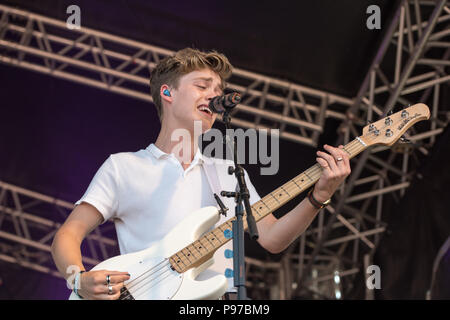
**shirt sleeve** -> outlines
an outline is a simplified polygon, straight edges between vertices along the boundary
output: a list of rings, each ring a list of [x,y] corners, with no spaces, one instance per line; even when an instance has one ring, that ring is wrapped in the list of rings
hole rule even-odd
[[[113,161],[112,156],[109,156],[96,173],[82,198],[75,203],[76,206],[84,202],[91,204],[101,213],[104,219],[103,223],[114,217],[117,211],[118,203],[117,189],[118,189],[116,170]]]

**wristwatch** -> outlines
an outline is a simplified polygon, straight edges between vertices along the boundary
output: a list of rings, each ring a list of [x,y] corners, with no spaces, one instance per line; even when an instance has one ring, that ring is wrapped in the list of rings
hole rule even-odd
[[[318,201],[314,198],[313,193],[314,188],[311,188],[307,196],[312,205],[317,209],[321,209],[325,207],[331,202],[331,198],[322,203]]]

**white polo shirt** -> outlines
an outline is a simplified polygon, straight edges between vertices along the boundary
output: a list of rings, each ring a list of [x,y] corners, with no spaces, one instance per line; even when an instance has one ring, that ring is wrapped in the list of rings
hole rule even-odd
[[[204,157],[198,149],[189,167],[185,170],[173,154],[166,154],[151,143],[146,149],[142,149],[136,152],[127,152],[112,154],[98,170],[83,196],[75,205],[86,202],[94,206],[104,216],[104,221],[112,220],[115,224],[121,255],[145,249],[160,240],[187,215],[205,206],[217,206],[212,190],[218,187],[210,186],[208,178],[203,167],[206,161],[213,161],[215,167],[221,190],[234,191],[236,186],[236,180],[234,176],[228,174],[227,169],[233,162]],[[233,287],[233,279],[228,269],[233,269],[233,258],[225,258],[225,249],[232,250],[232,240],[218,249],[214,255],[214,264],[199,276],[199,280],[208,278],[218,273],[225,274],[228,279],[229,287],[228,291],[236,291]],[[234,216],[235,203],[232,198],[220,198],[229,209],[226,217],[221,216],[217,226]],[[245,172],[245,176],[250,195],[251,205],[261,199]]]

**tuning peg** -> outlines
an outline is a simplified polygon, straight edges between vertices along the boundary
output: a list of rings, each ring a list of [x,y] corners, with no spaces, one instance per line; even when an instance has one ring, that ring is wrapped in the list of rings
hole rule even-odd
[[[409,115],[408,111],[404,110],[401,112],[401,117],[403,118],[407,118]]]
[[[392,119],[388,116],[389,117],[385,118],[385,124],[389,126],[390,125],[393,123]]]
[[[389,116],[393,114],[395,112],[391,109],[387,114]]]
[[[386,137],[391,137],[393,135],[393,131],[391,129],[387,129],[385,133]]]

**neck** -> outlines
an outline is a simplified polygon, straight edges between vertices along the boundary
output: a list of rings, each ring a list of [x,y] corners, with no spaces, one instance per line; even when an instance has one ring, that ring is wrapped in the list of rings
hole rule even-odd
[[[162,151],[168,154],[173,153],[175,157],[179,160],[182,166],[186,169],[192,161],[198,148],[198,137],[194,135],[194,131],[186,128],[174,126],[170,126],[167,122],[163,121],[161,126],[161,130],[154,145]]]

